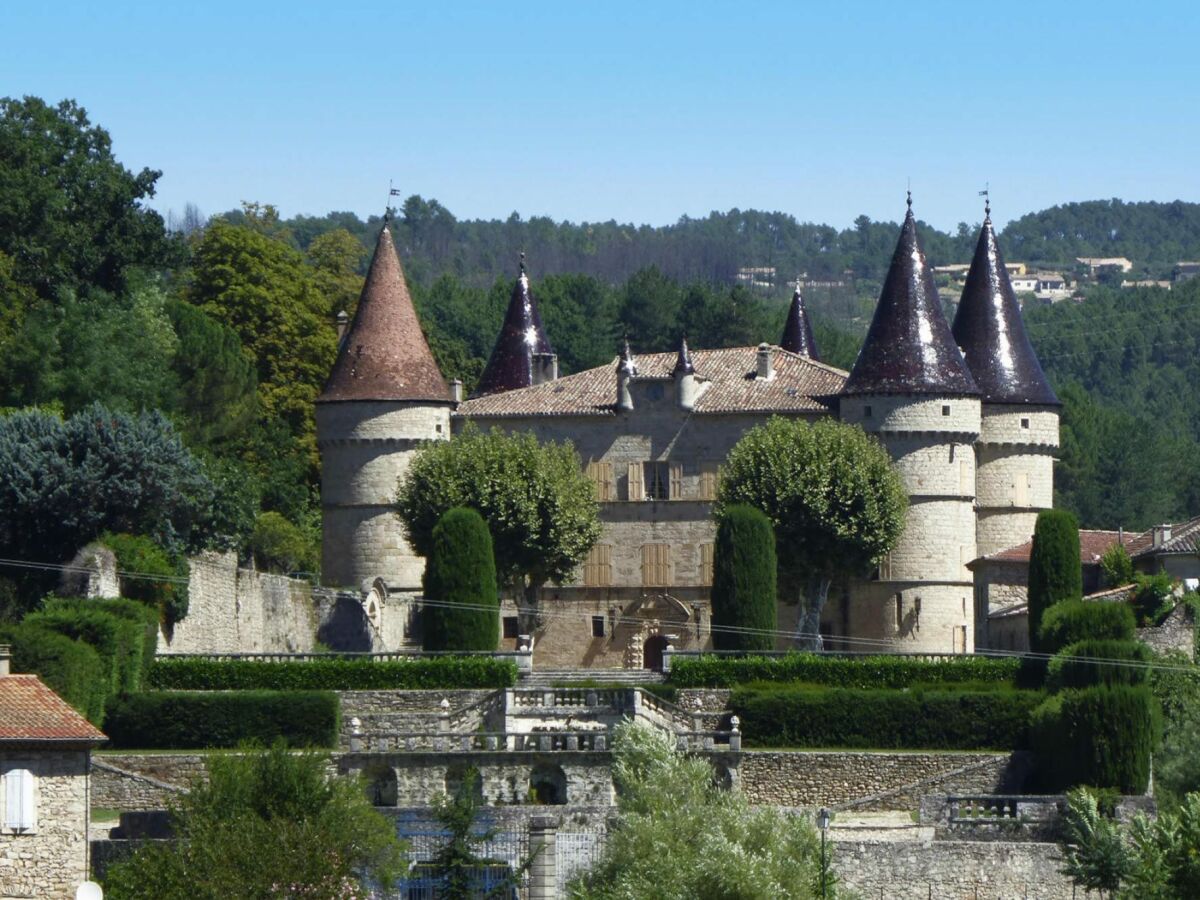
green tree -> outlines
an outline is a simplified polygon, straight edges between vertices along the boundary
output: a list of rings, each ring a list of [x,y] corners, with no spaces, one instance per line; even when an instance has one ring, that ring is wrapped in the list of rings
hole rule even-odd
[[[476,510],[460,507],[446,511],[433,529],[423,582],[426,604],[423,610],[424,649],[436,651],[494,651],[499,641],[499,600],[491,538],[486,523]]]
[[[328,315],[334,316],[343,311],[353,317],[363,284],[362,266],[366,256],[366,247],[343,227],[320,234],[308,245],[305,254],[314,271],[318,289],[326,299]]]
[[[256,564],[261,570],[287,574],[300,572],[315,573],[319,570],[319,540],[278,513],[268,510],[258,516],[248,540],[248,545]]]
[[[1082,598],[1082,574],[1077,520],[1072,514],[1064,510],[1043,510],[1037,517],[1029,564],[1028,585],[1028,622],[1030,646],[1039,652],[1044,646],[1040,630],[1043,613],[1052,605],[1060,601]]]
[[[1104,583],[1106,587],[1117,587],[1132,584],[1135,575],[1132,561],[1128,552],[1122,544],[1116,543],[1101,556],[1100,565]]]
[[[718,517],[732,504],[747,504],[763,511],[774,525],[778,551],[779,579],[784,596],[801,600],[798,631],[807,645],[819,645],[819,619],[833,578],[865,574],[889,552],[903,532],[907,494],[885,450],[860,428],[827,419],[812,423],[775,417],[751,430],[734,446],[721,472],[715,512]]]
[[[402,851],[392,822],[372,808],[359,783],[327,774],[327,757],[317,752],[290,752],[281,741],[268,749],[206,758],[207,779],[198,778],[171,810],[176,839],[166,844],[145,843],[129,858],[113,864],[105,879],[106,896],[119,900],[225,900],[232,897],[259,900],[292,897],[319,900],[367,900],[371,883],[390,884],[402,863]]]
[[[744,505],[733,505],[723,509],[718,521],[713,560],[712,609],[712,630],[714,647],[719,650],[769,651],[775,645],[777,589],[777,564],[774,533],[769,519],[758,509]]]
[[[538,624],[537,601],[541,587],[548,582],[559,583],[571,576],[601,534],[594,486],[583,473],[578,455],[570,443],[539,443],[531,433],[507,434],[497,429],[487,432],[469,426],[450,441],[431,442],[420,447],[399,487],[395,507],[415,551],[428,558],[433,548],[433,530],[444,513],[458,506],[477,510],[489,526],[499,582],[514,591],[522,605],[523,626],[531,629]]]
[[[1133,855],[1118,822],[1101,810],[1095,793],[1085,788],[1075,788],[1067,793],[1067,808],[1064,820],[1062,841],[1064,865],[1063,871],[1076,885],[1090,891],[1095,889],[1112,898],[1133,871]]]
[[[752,807],[741,792],[721,789],[714,784],[712,764],[706,758],[687,756],[675,749],[673,737],[637,724],[619,725],[614,742],[614,779],[619,786],[617,828],[610,830],[603,857],[591,871],[572,882],[569,895],[577,900],[653,897],[668,900],[762,900],[820,897],[822,866],[820,841],[813,825],[806,818],[789,815],[769,806]],[[827,897],[838,897],[836,879],[826,870]]]

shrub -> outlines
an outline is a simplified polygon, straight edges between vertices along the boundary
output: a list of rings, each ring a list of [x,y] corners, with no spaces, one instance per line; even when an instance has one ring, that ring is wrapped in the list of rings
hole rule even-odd
[[[433,530],[423,583],[427,603],[423,609],[424,649],[434,651],[488,651],[496,649],[499,638],[499,601],[491,536],[486,523],[476,510],[457,506],[443,514]]]
[[[724,509],[719,519],[714,547],[712,591],[711,589],[713,645],[720,650],[764,651],[773,649],[777,600],[775,535],[770,521],[762,511],[746,505],[733,505]]]
[[[736,688],[730,696],[730,708],[739,716],[747,744],[755,746],[940,749],[1008,749],[1024,746],[1030,711],[1044,699],[1040,693],[1014,690],[975,692],[946,689],[925,691],[833,689],[773,686],[765,688]]]
[[[63,634],[91,645],[99,653],[102,663],[104,684],[109,695],[138,690],[140,683],[144,631],[143,624],[113,614],[88,601],[74,600],[59,601],[52,599],[48,608],[27,615],[22,622]]]
[[[1034,710],[1030,718],[1030,743],[1037,756],[1036,776],[1041,788],[1049,792],[1059,792],[1078,785],[1117,789],[1126,794],[1139,794],[1145,791],[1149,781],[1151,753],[1159,732],[1158,713],[1153,696],[1146,686],[1117,685],[1064,691],[1052,697]]]
[[[1175,607],[1175,580],[1165,572],[1160,572],[1154,575],[1137,574],[1134,579],[1135,587],[1130,599],[1134,610],[1138,627],[1159,625]]]
[[[227,748],[250,742],[271,743],[280,738],[292,747],[334,747],[340,727],[340,708],[337,695],[327,691],[237,691],[213,693],[172,692],[145,692],[119,698],[110,705],[105,728],[113,747],[123,749],[184,749]]]
[[[1101,684],[1110,686],[1119,684],[1132,685],[1144,684],[1148,677],[1148,664],[1153,656],[1148,647],[1137,640],[1085,640],[1065,646],[1049,663],[1046,686],[1052,691],[1075,688],[1083,688]],[[1111,662],[1094,661],[1103,659]]]
[[[1133,639],[1135,634],[1135,620],[1132,610],[1125,603],[1072,600],[1056,604],[1046,611],[1042,620],[1039,643],[1044,652],[1055,653],[1068,645],[1087,640],[1110,640],[1125,641]]]
[[[197,690],[343,690],[499,688],[514,686],[517,676],[516,665],[511,660],[486,657],[448,657],[386,661],[334,657],[300,662],[263,662],[244,660],[178,659],[159,658],[151,671],[150,686],[162,689]]]
[[[159,613],[156,609],[136,600],[122,599],[99,599],[62,598],[48,597],[43,604],[43,608],[48,611],[72,610],[81,605],[93,609],[98,609],[122,619],[137,623],[141,627],[142,639],[141,661],[137,686],[139,689],[146,684],[149,672],[153,665],[157,649],[159,630]]]
[[[1042,617],[1048,608],[1061,601],[1082,598],[1082,574],[1077,519],[1066,510],[1045,510],[1038,514],[1030,557],[1028,584],[1028,623],[1031,648],[1042,651],[1040,628]]]
[[[98,726],[103,722],[105,705],[108,695],[103,663],[97,651],[91,645],[56,632],[26,622],[0,630],[0,642],[9,642],[12,646],[12,665],[15,672],[35,674],[70,705]]]
[[[249,538],[248,545],[257,566],[260,570],[285,573],[300,572],[310,573],[319,570],[319,542],[314,540],[313,536],[277,512],[269,511],[261,514],[255,519],[253,530]]]
[[[1101,556],[1100,565],[1104,583],[1108,587],[1113,588],[1127,585],[1133,582],[1135,577],[1135,572],[1131,557],[1123,544],[1115,543]]]
[[[806,653],[789,653],[778,656],[725,657],[714,655],[674,658],[667,681],[675,687],[730,687],[755,681],[802,682],[845,688],[903,688],[919,683],[954,683],[980,681],[1012,682],[1020,666],[1017,659],[965,656],[939,661],[892,656],[837,657]]]
[[[109,532],[101,536],[100,542],[115,554],[119,571],[122,596],[148,604],[159,611],[163,621],[169,628],[186,615],[188,607],[188,584],[189,568],[186,558],[181,555],[171,556],[150,538],[131,534],[116,534]]]

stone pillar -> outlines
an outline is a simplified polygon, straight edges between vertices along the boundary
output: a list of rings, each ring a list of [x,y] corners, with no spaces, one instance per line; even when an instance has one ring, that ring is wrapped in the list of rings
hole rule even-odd
[[[539,815],[531,818],[529,828],[529,846],[532,859],[530,869],[529,900],[556,900],[557,896],[556,836],[559,825],[557,816]]]

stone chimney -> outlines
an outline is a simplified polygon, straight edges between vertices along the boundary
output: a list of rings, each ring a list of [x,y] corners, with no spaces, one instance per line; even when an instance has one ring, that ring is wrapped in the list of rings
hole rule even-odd
[[[11,647],[7,644],[0,644],[0,677],[8,676],[10,673]]]
[[[1172,534],[1172,526],[1169,524],[1163,524],[1152,528],[1152,548],[1159,549],[1171,540]]]
[[[337,314],[335,319],[338,345],[340,347],[344,339],[349,326],[350,318],[346,311],[342,310]]]
[[[462,380],[458,379],[454,379],[450,382],[451,398],[454,403],[460,403],[463,401],[464,391],[464,386]]]
[[[537,385],[556,380],[558,376],[558,361],[557,354],[550,352],[546,353],[532,353],[531,363],[532,385]]]
[[[772,352],[770,346],[766,343],[761,343],[758,348],[757,353],[757,365],[756,376],[758,380],[769,381],[775,377],[773,366]]]

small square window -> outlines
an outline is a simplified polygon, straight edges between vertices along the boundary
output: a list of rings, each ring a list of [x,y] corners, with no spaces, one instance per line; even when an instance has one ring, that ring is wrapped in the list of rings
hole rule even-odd
[[[507,639],[516,639],[519,635],[519,630],[518,617],[514,616],[503,617],[503,637]]]
[[[951,408],[949,404],[942,405],[942,415],[948,417],[951,413]]]
[[[595,615],[591,617],[591,630],[593,638],[605,637],[605,617],[601,615]]]
[[[1030,418],[1021,418],[1021,427],[1024,429],[1030,429]]]
[[[872,407],[869,405],[865,405],[863,408],[863,418],[872,418]]]

